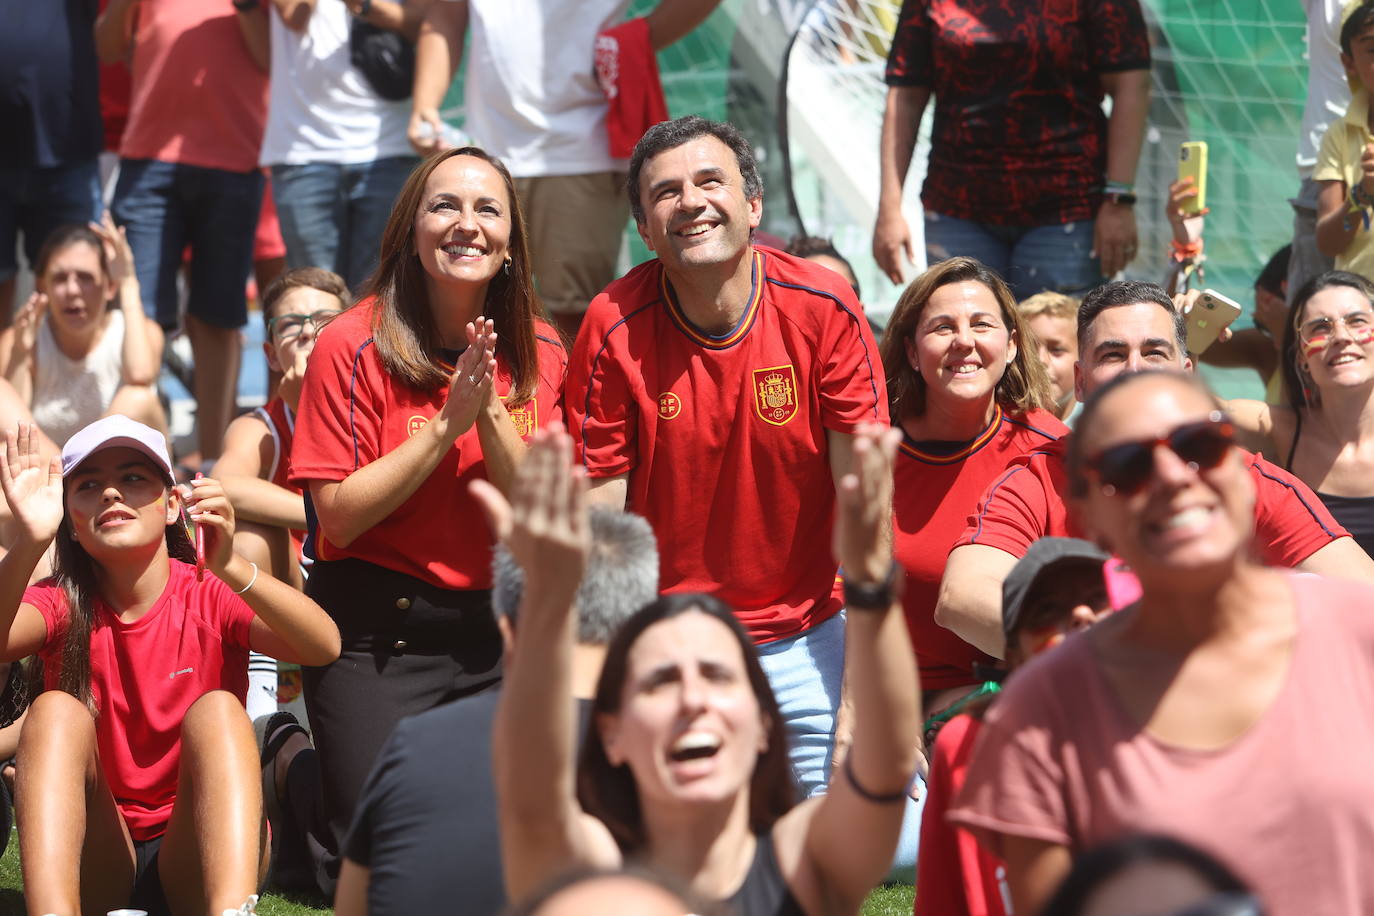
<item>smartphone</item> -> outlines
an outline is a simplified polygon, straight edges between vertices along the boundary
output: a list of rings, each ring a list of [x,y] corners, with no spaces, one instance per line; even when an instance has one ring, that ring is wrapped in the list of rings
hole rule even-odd
[[[1181,211],[1186,216],[1196,215],[1206,207],[1206,187],[1208,148],[1206,141],[1189,141],[1181,143],[1177,175],[1178,181],[1191,177],[1197,192],[1196,197],[1185,203]]]
[[[1237,302],[1210,289],[1206,289],[1200,295],[1186,317],[1188,351],[1194,355],[1201,355],[1215,342],[1220,333],[1240,316],[1243,310]]]

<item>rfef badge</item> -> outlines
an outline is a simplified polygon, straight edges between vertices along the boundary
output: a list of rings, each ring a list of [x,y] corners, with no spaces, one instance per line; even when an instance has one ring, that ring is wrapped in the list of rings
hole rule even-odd
[[[761,419],[773,425],[781,426],[790,421],[797,412],[797,388],[795,371],[792,365],[785,365],[753,370],[754,391],[756,411]]]
[[[519,407],[507,407],[507,412],[518,435],[523,439],[529,439],[538,428],[537,402],[534,398]],[[499,396],[503,402],[507,401],[507,396]]]

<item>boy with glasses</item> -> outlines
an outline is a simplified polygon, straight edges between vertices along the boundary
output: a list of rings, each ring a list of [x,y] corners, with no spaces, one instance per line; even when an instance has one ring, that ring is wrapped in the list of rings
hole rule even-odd
[[[235,419],[226,430],[224,450],[213,471],[233,501],[237,522],[233,546],[239,554],[257,563],[263,571],[299,588],[303,585],[302,564],[306,525],[305,501],[301,489],[288,482],[295,417],[307,362],[321,327],[351,304],[348,288],[340,276],[320,268],[308,267],[288,271],[266,290],[261,304],[267,334],[263,346],[272,377],[280,376],[275,395],[267,404]],[[276,711],[277,679],[275,661],[255,654],[250,659],[249,716],[253,718]]]

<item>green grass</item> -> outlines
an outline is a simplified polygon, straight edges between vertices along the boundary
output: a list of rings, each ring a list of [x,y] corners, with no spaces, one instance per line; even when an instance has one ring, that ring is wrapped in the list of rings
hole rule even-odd
[[[17,836],[12,833],[8,847],[0,861],[0,916],[24,916],[24,910]],[[895,884],[876,888],[866,902],[861,916],[910,916],[915,892],[911,885]],[[266,894],[260,902],[258,911],[261,916],[312,916],[331,913],[330,909],[317,907],[318,900],[312,901],[298,897]]]

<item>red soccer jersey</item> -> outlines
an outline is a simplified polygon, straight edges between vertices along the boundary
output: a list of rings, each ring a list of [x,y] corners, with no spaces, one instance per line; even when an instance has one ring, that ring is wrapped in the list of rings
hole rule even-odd
[[[265,479],[278,486],[297,494],[302,494],[302,488],[290,480],[291,456],[295,425],[295,414],[287,403],[278,396],[264,406],[254,409],[253,414],[267,426],[273,441],[273,457]],[[296,529],[289,529],[295,556],[300,559],[306,532]]]
[[[1066,427],[1048,411],[1036,410],[1024,416],[1008,417],[999,408],[990,426],[971,443],[927,443],[904,439],[896,465],[894,507],[894,555],[907,573],[903,605],[919,664],[922,688],[928,691],[975,684],[973,665],[978,662],[991,664],[993,660],[933,619],[947,556],[989,483],[1005,469],[1011,460],[1068,432]]]
[[[447,398],[447,385],[423,392],[389,376],[372,341],[371,321],[375,300],[366,300],[332,320],[321,334],[309,359],[297,416],[297,432],[292,449],[290,481],[303,487],[311,480],[339,481],[398,447],[440,411]],[[448,589],[481,589],[491,587],[491,547],[493,538],[477,501],[467,493],[469,481],[487,474],[475,423],[404,503],[345,548],[331,543],[319,529],[311,530],[315,560],[358,558]],[[556,332],[543,322],[537,324],[539,376],[534,399],[509,411],[519,434],[528,440],[541,425],[562,421],[561,389],[567,362]],[[505,359],[498,354],[495,390],[504,400],[512,385]]]
[[[885,385],[873,336],[851,289],[833,272],[768,248],[754,247],[752,298],[737,326],[718,338],[705,334],[687,321],[657,260],[641,265],[609,287],[591,303],[576,344],[567,387],[568,423],[592,478],[629,473],[628,508],[647,516],[658,536],[661,560],[660,588],[666,592],[703,591],[731,605],[757,642],[791,637],[827,619],[840,608],[830,541],[835,504],[827,432],[852,433],[863,420],[887,422]]]
[[[90,655],[92,695],[99,711],[96,728],[100,762],[117,805],[135,840],[149,840],[164,832],[176,794],[182,720],[190,706],[208,691],[222,689],[246,699],[249,626],[255,615],[224,583],[212,575],[197,583],[193,566],[172,560],[167,585],[160,599],[138,620],[125,624],[100,598],[95,600]],[[57,689],[68,608],[65,593],[50,578],[27,588],[22,601],[36,608],[46,623],[47,637],[40,651],[47,689]]]
[[[1083,536],[1075,520],[1070,517],[1063,497],[1068,489],[1065,461],[1067,436],[1014,461],[988,488],[956,545],[985,544],[1021,558],[1032,541],[1045,536]],[[1242,451],[1256,488],[1254,545],[1263,564],[1292,568],[1335,539],[1349,536],[1310,489],[1288,472],[1254,454]]]
[[[1009,910],[1004,864],[982,848],[968,831],[947,822],[945,815],[964,784],[981,723],[968,715],[957,715],[944,726],[936,739],[920,832],[915,916],[1006,916]]]

